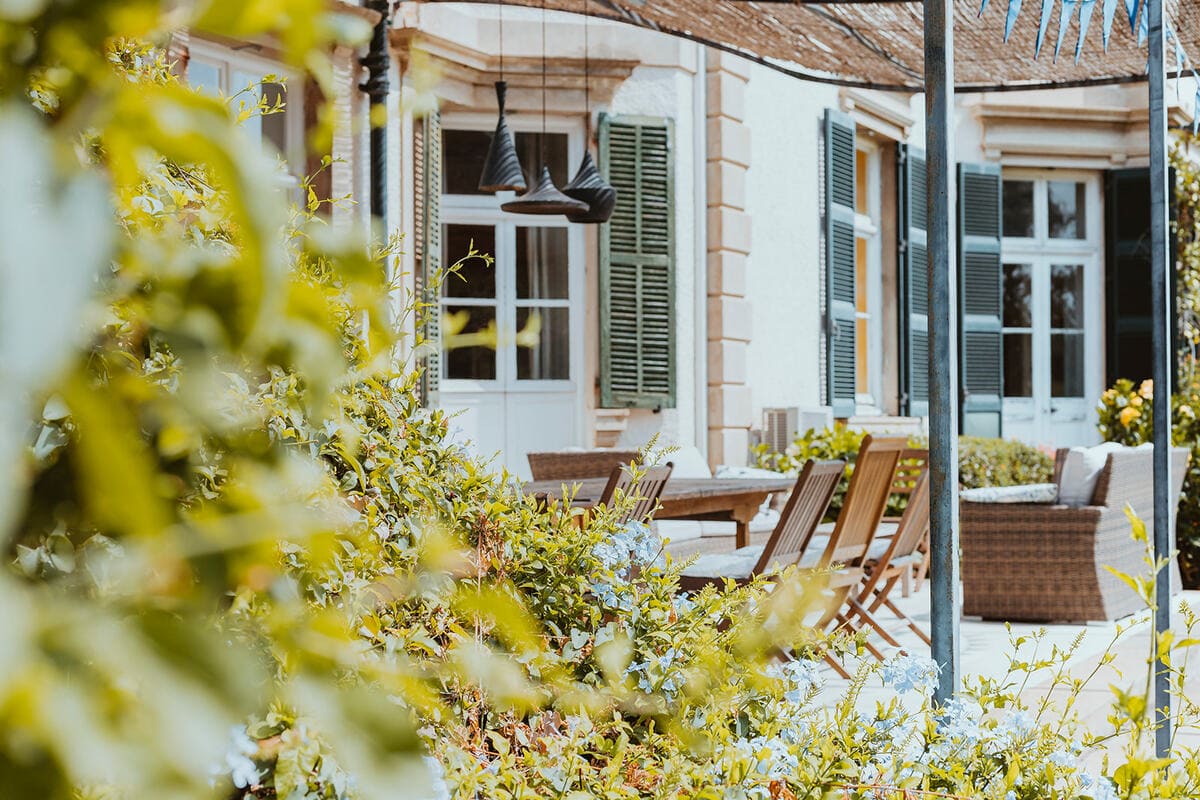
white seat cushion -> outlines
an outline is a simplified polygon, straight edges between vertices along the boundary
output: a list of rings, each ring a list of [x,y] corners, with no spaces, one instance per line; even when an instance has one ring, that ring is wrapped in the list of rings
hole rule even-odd
[[[675,542],[687,541],[700,538],[702,534],[702,522],[687,520],[659,520],[653,522],[652,526],[658,535],[666,541]]]
[[[714,553],[702,555],[682,571],[683,575],[691,577],[725,577],[737,579],[749,578],[762,553],[762,546],[749,546],[730,553]]]
[[[1062,504],[1078,507],[1090,505],[1100,473],[1104,468],[1109,454],[1123,447],[1119,443],[1107,442],[1093,447],[1075,447],[1070,449],[1064,461],[1059,481],[1057,501]]]
[[[882,521],[880,524],[876,534],[877,538],[885,538],[893,536],[898,529],[899,525],[897,522],[889,521]],[[832,522],[825,522],[818,525],[813,538],[822,537],[827,540],[834,530],[836,523]]]
[[[1059,494],[1059,487],[1052,483],[997,487],[987,487],[964,490],[960,493],[961,500],[976,503],[1029,503],[1052,504],[1057,501]]]

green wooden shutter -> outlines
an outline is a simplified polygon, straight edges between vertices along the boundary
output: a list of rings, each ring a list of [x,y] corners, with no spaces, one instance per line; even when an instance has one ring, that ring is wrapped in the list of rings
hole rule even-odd
[[[674,408],[676,400],[676,376],[673,166],[673,125],[670,119],[601,115],[599,137],[601,167],[618,194],[612,219],[602,226],[600,268],[600,367],[601,407]]]
[[[1001,197],[1002,185],[1000,166],[960,164],[958,171],[959,268],[961,433],[973,436],[1000,437],[1002,433],[1003,364],[1002,339]]]
[[[440,214],[440,198],[442,186],[442,138],[439,112],[433,109],[415,127],[413,155],[415,181],[414,214],[416,270],[415,275],[417,296],[420,304],[418,319],[418,356],[422,366],[420,386],[421,400],[426,407],[437,406],[441,365],[440,310],[441,229]]]
[[[910,416],[927,416],[929,404],[928,353],[928,294],[926,164],[924,151],[899,144],[897,148],[898,181],[897,224],[898,233],[899,349],[901,400],[901,413]]]
[[[856,396],[856,312],[855,215],[855,125],[851,117],[834,109],[826,109],[824,125],[824,181],[826,296],[826,352],[827,398],[835,417],[842,418],[854,415]]]

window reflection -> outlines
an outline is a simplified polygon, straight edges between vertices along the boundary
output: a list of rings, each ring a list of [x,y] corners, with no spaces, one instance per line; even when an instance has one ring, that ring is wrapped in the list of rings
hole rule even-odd
[[[566,380],[570,378],[569,308],[563,307],[519,307],[517,311],[517,328],[520,339],[517,349],[517,379],[522,380]]]
[[[1030,238],[1034,236],[1034,181],[1004,180],[1003,185],[1003,236],[1008,237]]]
[[[1005,264],[1004,269],[1004,287],[1003,326],[1008,327],[1029,327],[1032,323],[1031,303],[1032,299],[1032,277],[1031,266],[1026,264]]]
[[[1083,265],[1057,265],[1051,265],[1051,326],[1056,329],[1065,328],[1082,328],[1084,323],[1083,316]]]
[[[568,267],[568,230],[563,227],[518,227],[516,242],[516,289],[518,299],[566,299],[568,295],[569,272]]]
[[[1004,396],[1009,397],[1027,398],[1033,396],[1032,375],[1032,333],[1017,333],[1005,332],[1004,337]]]
[[[1047,188],[1049,237],[1059,239],[1086,239],[1086,213],[1085,184],[1081,182],[1065,181],[1047,181]]]
[[[1051,334],[1051,393],[1053,398],[1077,398],[1084,396],[1084,336],[1082,332],[1061,333],[1057,332]]]
[[[496,312],[494,306],[445,306],[442,315],[444,377],[452,379],[493,380],[497,377],[495,330]]]
[[[455,265],[472,251],[486,255],[493,255],[496,251],[496,240],[495,227],[491,225],[448,224],[443,226],[443,267],[448,268]],[[455,273],[446,276],[443,282],[443,294],[447,297],[470,298],[496,298],[496,277],[494,266],[482,258],[475,257],[463,262]]]

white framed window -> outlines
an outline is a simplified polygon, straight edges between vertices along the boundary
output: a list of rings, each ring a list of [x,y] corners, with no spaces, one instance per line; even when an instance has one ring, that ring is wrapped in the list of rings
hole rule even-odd
[[[187,83],[211,95],[227,98],[235,112],[253,108],[262,98],[272,105],[283,104],[283,112],[264,115],[252,115],[243,121],[242,126],[249,136],[274,150],[285,160],[290,174],[295,177],[302,175],[305,168],[304,116],[302,78],[291,72],[280,63],[257,54],[254,44],[238,49],[209,42],[193,40],[189,45]],[[279,80],[265,80],[274,75]]]
[[[1059,170],[1005,169],[1004,173],[1002,254],[1004,394],[1004,433],[1038,444],[1077,444],[1094,439],[1093,402],[1102,389],[1103,374],[1102,335],[1101,204],[1099,176],[1094,173]]]
[[[556,389],[574,394],[582,376],[583,239],[580,225],[570,225],[564,217],[511,214],[500,208],[514,193],[482,193],[477,188],[495,116],[461,113],[443,117],[441,209],[443,266],[452,265],[472,247],[495,258],[491,268],[474,259],[467,266],[465,280],[449,277],[443,287],[442,318],[467,319],[463,333],[484,333],[495,338],[495,345],[444,350],[441,360],[442,391],[543,391]],[[540,174],[543,157],[557,185],[565,185],[583,150],[576,123],[564,120],[549,121],[544,132],[524,129],[519,121],[512,125],[517,150],[529,184]]]
[[[881,414],[883,343],[883,308],[882,244],[881,155],[880,145],[865,136],[857,136],[856,140],[855,165],[856,193],[855,223],[856,313],[856,396],[857,414]]]
[[[561,215],[542,216],[507,213],[500,208],[514,193],[479,193],[477,186],[496,119],[494,111],[443,113],[440,200],[441,264],[454,265],[471,248],[495,257],[491,267],[474,258],[466,267],[466,280],[448,276],[441,295],[441,319],[444,345],[440,359],[439,406],[456,415],[464,438],[483,456],[498,454],[499,462],[516,474],[528,475],[525,453],[582,445],[587,428],[585,393],[593,387],[586,370],[586,351],[599,346],[592,333],[585,345],[585,226],[571,224]],[[583,155],[582,120],[562,117],[547,118],[544,135],[540,115],[512,115],[508,119],[528,182],[540,174],[543,154],[555,182],[561,187]],[[466,324],[461,333],[482,333],[479,338],[446,342],[449,319]]]

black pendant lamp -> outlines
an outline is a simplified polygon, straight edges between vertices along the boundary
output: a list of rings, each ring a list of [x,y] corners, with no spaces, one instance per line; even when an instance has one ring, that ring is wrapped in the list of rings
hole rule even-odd
[[[585,202],[569,197],[561,192],[553,182],[546,159],[546,63],[545,4],[543,0],[541,25],[542,53],[542,128],[540,145],[542,168],[538,185],[531,191],[501,205],[501,209],[507,212],[538,215],[577,214],[588,211],[588,206]]]
[[[586,214],[590,208],[586,203],[568,196],[559,190],[553,182],[548,166],[543,165],[538,185],[532,190],[512,200],[501,205],[501,209],[508,212],[539,215],[578,214]]]
[[[495,84],[498,107],[498,122],[491,140],[478,187],[480,191],[487,192],[511,191],[524,192],[527,187],[513,138],[506,121],[505,110],[507,85],[504,79],[503,42],[503,24],[502,5],[498,3],[500,78]]]
[[[577,173],[568,185],[563,188],[563,194],[587,204],[587,211],[566,214],[568,221],[579,223],[603,223],[609,220],[614,210],[617,197],[616,190],[603,177],[597,168],[589,148],[591,138],[590,131],[591,112],[590,105],[590,70],[588,28],[588,13],[590,9],[590,0],[585,3],[584,29],[585,39],[585,110],[587,122],[587,129],[585,139],[585,152]]]

